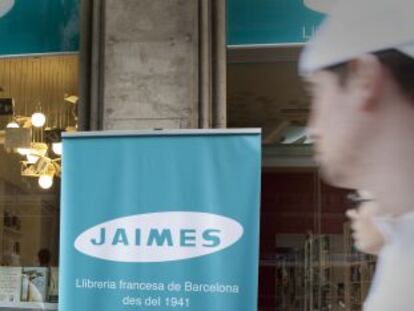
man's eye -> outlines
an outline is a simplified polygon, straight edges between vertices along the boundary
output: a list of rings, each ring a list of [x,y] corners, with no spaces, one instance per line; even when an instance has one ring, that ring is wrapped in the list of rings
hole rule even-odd
[[[304,90],[307,96],[312,97],[314,97],[315,93],[315,85],[310,83],[305,82],[304,85]]]

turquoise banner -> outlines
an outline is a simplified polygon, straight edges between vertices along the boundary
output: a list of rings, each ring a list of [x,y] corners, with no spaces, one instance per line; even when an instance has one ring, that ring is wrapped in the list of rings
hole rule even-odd
[[[92,133],[64,136],[61,225],[60,278],[60,311],[186,310],[191,311],[257,311],[260,177],[261,165],[261,139],[259,130],[213,131],[190,131],[135,133],[126,134]]]
[[[46,53],[75,52],[79,50],[80,18],[80,0],[1,0],[0,5],[0,37],[2,41],[0,45],[0,56],[11,55]]]
[[[233,0],[228,0],[227,14],[228,26],[227,40],[229,45],[281,44],[302,43],[308,40],[312,35],[323,19],[330,6],[334,0]]]

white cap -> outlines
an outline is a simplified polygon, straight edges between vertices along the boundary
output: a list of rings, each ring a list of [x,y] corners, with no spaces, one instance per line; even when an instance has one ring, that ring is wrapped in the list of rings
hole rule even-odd
[[[348,61],[362,55],[388,49],[395,49],[414,58],[414,0],[340,0],[322,24],[314,37],[309,42],[302,53],[299,64],[300,74],[305,75],[321,69]]]

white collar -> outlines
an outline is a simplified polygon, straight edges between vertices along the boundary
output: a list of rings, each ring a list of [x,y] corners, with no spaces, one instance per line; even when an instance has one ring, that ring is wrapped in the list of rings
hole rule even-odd
[[[378,228],[383,235],[386,242],[391,242],[394,238],[399,232],[399,230],[407,225],[414,227],[414,210],[401,215],[395,216],[388,215],[376,216],[373,219]]]

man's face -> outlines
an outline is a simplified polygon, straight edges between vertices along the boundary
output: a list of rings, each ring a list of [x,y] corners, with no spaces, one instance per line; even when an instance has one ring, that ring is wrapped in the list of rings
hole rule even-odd
[[[364,133],[366,130],[363,124],[363,114],[358,107],[358,103],[353,102],[355,99],[354,90],[347,86],[347,82],[341,84],[338,78],[334,73],[327,71],[320,71],[310,76],[307,80],[312,98],[311,111],[308,126],[311,134],[314,140],[315,158],[321,167],[323,175],[327,181],[336,186],[347,188],[356,188],[352,181],[352,176],[359,154],[364,143]]]

